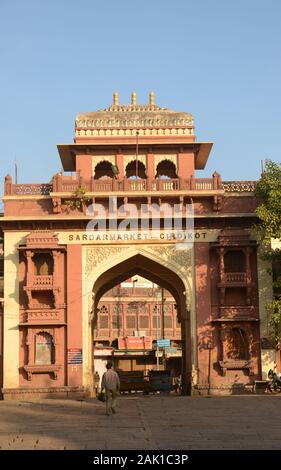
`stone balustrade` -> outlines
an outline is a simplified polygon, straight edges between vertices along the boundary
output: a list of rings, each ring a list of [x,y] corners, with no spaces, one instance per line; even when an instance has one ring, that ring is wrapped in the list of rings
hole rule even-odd
[[[35,275],[33,278],[33,285],[36,287],[52,287],[53,283],[53,275]]]
[[[212,178],[195,178],[192,176],[187,179],[180,178],[170,179],[150,179],[152,178],[134,180],[125,178],[121,179],[94,179],[93,177],[89,180],[83,180],[78,172],[73,176],[58,174],[54,175],[50,184],[13,184],[10,176],[5,178],[5,196],[21,196],[36,195],[45,196],[51,193],[72,193],[82,187],[88,192],[122,192],[163,191],[204,191],[223,190],[226,192],[255,192],[256,181],[221,181],[220,176],[215,173]]]
[[[241,272],[234,272],[232,273],[224,273],[223,278],[224,281],[228,283],[246,283],[248,278],[247,273]]]

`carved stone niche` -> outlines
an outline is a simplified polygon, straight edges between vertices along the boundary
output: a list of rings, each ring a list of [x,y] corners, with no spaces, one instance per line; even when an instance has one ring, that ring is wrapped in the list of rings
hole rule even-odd
[[[58,373],[62,367],[62,365],[56,363],[57,351],[57,343],[54,328],[50,328],[43,329],[33,328],[28,330],[27,334],[26,343],[28,350],[28,363],[23,368],[27,374],[28,380],[32,380],[32,375],[36,373],[42,374],[45,373],[52,374],[55,381],[58,377]]]
[[[220,337],[222,345],[222,360],[218,361],[222,371],[222,376],[226,375],[227,370],[248,370],[249,375],[253,375],[254,371],[253,372],[254,366],[252,361],[250,358],[252,352],[250,345],[253,341],[252,333],[250,326],[242,326],[236,323],[229,325],[222,325],[220,333]]]

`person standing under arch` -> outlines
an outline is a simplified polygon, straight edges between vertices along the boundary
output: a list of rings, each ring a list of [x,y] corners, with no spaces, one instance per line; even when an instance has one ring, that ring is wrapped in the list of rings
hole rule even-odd
[[[107,371],[103,374],[101,386],[102,389],[105,389],[106,393],[106,415],[110,415],[111,411],[114,415],[116,412],[116,402],[120,387],[120,380],[118,374],[112,368],[112,362],[108,361],[106,365]]]

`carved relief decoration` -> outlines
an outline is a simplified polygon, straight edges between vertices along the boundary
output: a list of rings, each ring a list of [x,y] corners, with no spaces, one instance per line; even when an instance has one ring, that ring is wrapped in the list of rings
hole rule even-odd
[[[105,137],[126,136],[135,137],[135,128],[119,129],[101,129],[76,129],[75,134],[76,137]],[[194,132],[193,127],[178,127],[180,128],[171,127],[167,128],[164,127],[160,128],[139,128],[139,136],[154,136],[163,135],[167,136],[174,135],[184,136],[188,135],[193,136]]]
[[[157,254],[157,258],[158,257],[163,260],[162,265],[165,261],[168,264],[172,264],[176,265],[181,269],[183,269],[191,274],[192,258],[191,249],[177,250],[175,246],[173,245],[166,246],[162,245],[161,247],[159,246],[152,247],[148,246],[146,250]]]
[[[172,264],[180,270],[184,271],[191,275],[192,260],[191,249],[177,250],[176,247],[171,245],[167,246],[161,246],[145,245],[145,251],[149,252],[158,258],[160,264],[168,266]],[[113,256],[126,251],[129,247],[114,247],[116,246],[108,247],[104,246],[102,247],[92,247],[86,248],[86,259],[85,276],[88,278],[92,269],[103,263],[105,263],[108,258],[112,258]],[[143,251],[143,247],[140,247],[140,252]]]
[[[82,114],[77,116],[75,124],[76,129],[83,128],[99,128],[128,128],[143,127],[162,127],[177,126],[181,127],[186,126],[193,126],[194,124],[192,115],[190,113],[176,112],[169,109],[160,107],[157,104],[152,107],[149,105],[113,105],[92,113]]]
[[[121,252],[127,250],[127,247],[107,247],[103,246],[105,247],[94,247],[86,248],[86,265],[85,272],[86,278],[88,278],[92,269],[105,262],[108,258]]]
[[[222,188],[227,192],[251,192],[255,191],[256,183],[256,181],[223,181],[222,184]]]

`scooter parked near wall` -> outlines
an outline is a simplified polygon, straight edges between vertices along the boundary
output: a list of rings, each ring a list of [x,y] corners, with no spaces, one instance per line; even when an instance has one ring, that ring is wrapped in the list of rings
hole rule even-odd
[[[267,386],[267,390],[272,393],[281,393],[281,374],[280,372],[276,372],[272,369],[270,369],[268,373],[269,382]]]

